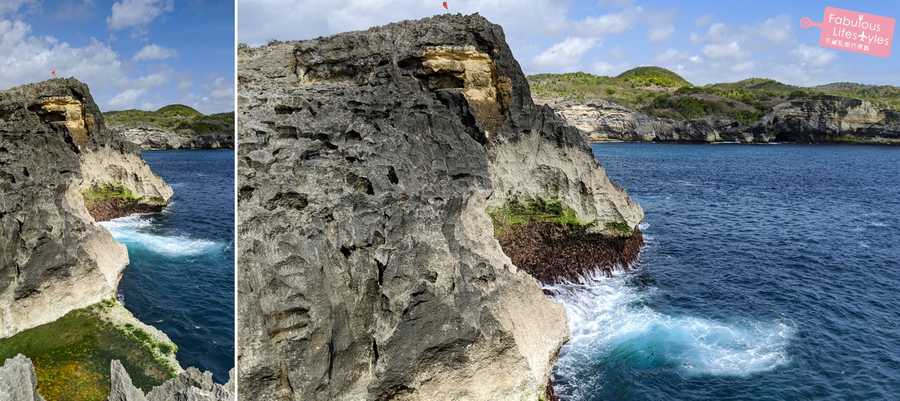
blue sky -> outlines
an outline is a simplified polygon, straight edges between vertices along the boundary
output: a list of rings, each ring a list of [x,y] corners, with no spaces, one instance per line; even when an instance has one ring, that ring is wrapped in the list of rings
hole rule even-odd
[[[900,48],[895,48],[890,58],[880,58],[818,47],[818,28],[803,30],[798,22],[802,16],[820,22],[826,5],[898,18],[900,14],[900,1],[777,1],[765,0],[743,1],[579,0],[449,0],[450,12],[478,13],[503,26],[514,54],[527,73],[581,71],[604,75],[615,75],[630,68],[643,65],[660,65],[674,70],[695,84],[734,81],[750,77],[766,77],[797,85],[814,85],[840,81],[900,85]],[[239,41],[253,45],[260,45],[271,39],[288,40],[306,39],[406,19],[420,18],[443,12],[439,0],[239,0]]]
[[[78,78],[89,85],[96,101],[104,111],[134,108],[153,110],[171,103],[187,104],[205,113],[233,111],[234,37],[234,2],[229,0],[0,0],[0,53],[6,57],[0,60],[0,89],[50,78],[50,72],[54,67],[59,76]]]

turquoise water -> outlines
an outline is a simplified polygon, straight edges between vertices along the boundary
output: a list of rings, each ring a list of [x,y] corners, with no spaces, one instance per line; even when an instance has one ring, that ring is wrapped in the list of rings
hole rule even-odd
[[[586,277],[582,283],[552,287],[569,314],[572,340],[563,350],[553,376],[563,400],[900,400],[900,238],[900,148],[859,146],[729,145],[595,144],[594,151],[612,178],[636,198],[647,214],[643,228],[647,242],[636,271],[609,276]]]
[[[117,239],[128,247],[130,262],[120,284],[119,293],[125,305],[137,318],[162,330],[180,347],[176,357],[184,367],[192,366],[211,371],[218,382],[228,381],[228,372],[233,366],[234,329],[233,208],[233,152],[222,150],[194,150],[190,151],[144,151],[143,156],[155,172],[174,188],[175,193],[171,203],[162,213],[132,216],[103,223]]]

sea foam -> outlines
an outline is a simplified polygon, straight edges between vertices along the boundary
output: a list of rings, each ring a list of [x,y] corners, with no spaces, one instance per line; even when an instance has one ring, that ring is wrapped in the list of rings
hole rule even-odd
[[[108,229],[116,240],[130,246],[137,246],[162,255],[172,257],[192,256],[204,254],[223,248],[221,243],[204,239],[197,239],[179,235],[166,236],[150,232],[153,225],[152,221],[145,216],[133,215],[100,223],[104,227]]]
[[[585,365],[585,360],[601,360],[608,364],[637,369],[673,367],[684,375],[699,375],[744,376],[773,369],[790,361],[786,348],[795,330],[789,323],[777,321],[771,322],[746,321],[726,322],[691,316],[671,316],[657,311],[646,305],[646,301],[656,290],[652,288],[640,288],[629,284],[625,272],[611,276],[599,275],[585,277],[577,283],[569,283],[547,287],[565,306],[570,324],[571,338],[557,365],[558,373],[567,376]]]

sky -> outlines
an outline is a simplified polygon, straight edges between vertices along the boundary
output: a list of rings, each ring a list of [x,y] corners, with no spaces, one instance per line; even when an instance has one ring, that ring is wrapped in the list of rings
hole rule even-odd
[[[95,100],[103,111],[130,109],[154,110],[166,105],[177,103],[189,105],[206,114],[233,111],[234,47],[234,2],[230,0],[0,0],[0,90],[28,83],[49,79],[54,68],[59,77],[74,77],[88,84]]]
[[[900,48],[894,47],[892,57],[882,58],[818,47],[819,28],[801,29],[800,20],[803,16],[821,22],[826,5],[896,18],[900,16],[900,0],[832,0],[828,2],[805,0],[702,1],[618,0],[448,0],[450,12],[468,14],[477,12],[503,27],[513,53],[527,74],[582,71],[602,75],[615,75],[636,66],[655,65],[671,69],[696,85],[735,81],[751,77],[769,78],[795,85],[807,86],[844,81],[872,84],[900,85]],[[444,12],[439,0],[239,0],[238,41],[255,46],[274,40],[301,40],[408,19],[416,19]]]

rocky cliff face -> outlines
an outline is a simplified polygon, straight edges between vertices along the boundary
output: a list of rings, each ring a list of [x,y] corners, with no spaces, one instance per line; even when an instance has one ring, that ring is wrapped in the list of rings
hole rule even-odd
[[[519,198],[557,198],[585,221],[635,228],[642,218],[641,208],[610,182],[578,131],[569,127],[549,108],[533,105],[527,82],[505,42],[502,29],[479,16],[442,16],[308,41],[271,44],[261,48],[239,50],[239,288],[239,375],[241,398],[280,400],[535,400],[542,396],[556,353],[568,335],[563,308],[543,295],[538,281],[514,265],[494,237],[489,209]]]
[[[542,100],[559,112],[565,119],[595,141],[614,140],[667,142],[730,142],[753,143],[784,142],[814,143],[829,142],[900,143],[900,112],[879,108],[867,101],[837,96],[815,95],[792,100],[776,105],[771,112],[752,124],[743,124],[732,119],[717,117],[689,120],[678,120],[655,117],[611,102],[600,100],[581,102],[559,99]]]
[[[140,158],[133,147],[105,128],[102,117],[86,86],[73,79],[56,79],[0,91],[0,338],[10,336],[22,330],[55,320],[71,310],[85,307],[114,296],[121,273],[128,261],[126,248],[113,240],[110,234],[96,223],[85,203],[85,196],[100,187],[113,186],[128,191],[132,204],[151,204],[158,208],[164,206],[173,192]]]
[[[233,149],[233,125],[216,132],[210,132],[201,134],[185,130],[168,130],[151,127],[129,128],[113,128],[120,131],[127,141],[132,143],[144,150],[193,149]]]

